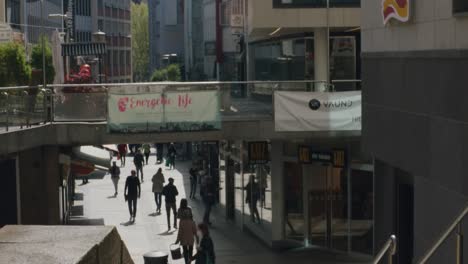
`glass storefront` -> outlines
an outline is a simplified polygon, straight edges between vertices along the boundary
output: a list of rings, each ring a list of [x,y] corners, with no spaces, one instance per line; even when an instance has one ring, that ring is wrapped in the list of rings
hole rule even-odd
[[[220,204],[225,212],[226,218],[247,229],[266,241],[272,241],[273,228],[283,229],[282,239],[292,245],[317,246],[346,252],[350,251],[371,255],[373,251],[373,166],[367,162],[356,162],[361,158],[359,153],[351,153],[348,147],[333,144],[319,148],[316,146],[312,149],[333,152],[338,147],[350,155],[349,160],[342,168],[326,162],[314,162],[310,164],[302,164],[297,161],[298,143],[290,142],[282,143],[282,150],[274,150],[282,155],[280,160],[272,160],[272,156],[265,164],[249,164],[247,150],[248,142],[236,141],[221,141],[220,146],[219,174],[220,180]],[[284,212],[284,222],[273,218],[273,208],[278,208],[279,204],[273,204],[273,194],[281,196]],[[272,176],[283,178],[280,185],[271,186],[274,181]],[[281,162],[282,171],[272,171],[272,167],[278,166],[275,162]],[[268,152],[272,155],[271,143],[268,143]],[[353,147],[360,150],[357,141]]]
[[[252,45],[252,51],[254,58],[254,80],[314,80],[314,40],[311,36],[306,38],[302,38],[286,39],[268,42],[258,43]],[[331,80],[351,80],[356,79],[356,67],[357,63],[356,52],[356,40],[354,36],[335,36],[330,38],[330,74]],[[345,90],[351,90],[355,88],[350,84],[341,84],[334,88],[338,91]]]
[[[351,251],[371,255],[373,251],[372,243],[373,239],[373,166],[367,163],[361,164],[353,161],[352,157],[347,157],[352,160],[343,167],[337,167],[330,163],[324,162],[313,162],[309,164],[302,164],[294,160],[298,144],[287,143],[284,148],[284,156],[291,161],[284,162],[283,166],[284,198],[285,210],[284,233],[286,239],[298,242],[307,246],[312,245],[346,252]],[[319,151],[330,152],[335,148],[331,147]],[[314,150],[321,149],[315,146]]]

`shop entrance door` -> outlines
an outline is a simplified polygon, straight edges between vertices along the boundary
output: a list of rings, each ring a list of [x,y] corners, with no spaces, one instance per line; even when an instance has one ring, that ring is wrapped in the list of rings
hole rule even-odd
[[[308,240],[309,244],[322,247],[346,251],[347,250],[348,222],[346,208],[346,190],[341,168],[335,168],[330,165],[312,165],[307,168],[306,186],[308,187],[307,197],[308,219],[306,219],[308,223]]]

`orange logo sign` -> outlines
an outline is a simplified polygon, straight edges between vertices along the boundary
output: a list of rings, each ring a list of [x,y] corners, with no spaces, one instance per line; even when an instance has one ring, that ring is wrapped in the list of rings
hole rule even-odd
[[[390,19],[393,18],[397,20],[402,22],[406,22],[409,20],[410,6],[410,0],[382,0],[382,11],[384,24],[387,24]]]

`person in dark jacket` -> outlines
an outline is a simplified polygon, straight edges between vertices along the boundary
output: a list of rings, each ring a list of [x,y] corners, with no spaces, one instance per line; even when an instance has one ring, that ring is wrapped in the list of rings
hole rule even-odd
[[[136,168],[137,178],[141,173],[141,182],[144,182],[143,176],[143,172],[144,158],[142,153],[141,150],[138,150],[135,155],[133,161]]]
[[[210,225],[211,225],[210,219],[210,215],[212,207],[215,203],[215,196],[216,188],[214,183],[212,177],[206,176],[204,183],[202,187],[203,191],[203,197],[202,195],[203,202],[205,206],[205,210],[203,220],[205,224]]]
[[[141,192],[140,183],[139,179],[136,175],[136,171],[132,169],[131,174],[131,176],[128,176],[126,180],[124,192],[124,196],[126,201],[128,202],[128,206],[130,215],[130,221],[134,223],[136,215],[137,209],[137,199],[140,198]]]
[[[198,225],[198,229],[199,229],[202,235],[202,238],[198,247],[197,252],[192,258],[192,260],[195,260],[195,264],[215,264],[215,262],[216,256],[215,258],[214,244],[209,234],[209,230],[207,225],[203,223],[202,223]]]
[[[166,208],[167,218],[168,230],[172,229],[171,228],[170,221],[171,210],[173,211],[174,221],[174,228],[177,229],[177,215],[176,198],[177,194],[178,196],[178,191],[175,185],[174,186],[174,181],[173,177],[168,179],[169,183],[165,186],[164,187],[162,193],[165,197]]]
[[[245,201],[249,206],[252,222],[256,222],[256,219],[260,224],[261,222],[257,206],[257,203],[260,197],[260,187],[256,181],[255,180],[255,176],[251,175],[249,179],[249,183],[243,188],[246,190],[246,201]]]
[[[198,171],[196,168],[192,167],[189,171],[190,177],[190,194],[189,198],[195,199],[196,197],[196,192],[198,181]]]
[[[175,159],[177,154],[176,149],[174,143],[170,143],[169,147],[168,148],[168,156],[167,154],[168,164],[167,162],[169,169],[175,169]]]

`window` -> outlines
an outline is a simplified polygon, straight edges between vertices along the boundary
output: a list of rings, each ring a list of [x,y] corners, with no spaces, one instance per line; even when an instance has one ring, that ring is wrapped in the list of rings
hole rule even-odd
[[[221,5],[220,11],[221,21],[221,25],[225,26],[229,26],[230,25],[231,15],[231,1],[229,0],[228,1],[222,2]]]
[[[10,25],[14,28],[19,28],[20,20],[20,5],[19,0],[9,0],[11,1],[7,1],[7,6],[6,11],[7,17],[7,22],[12,24],[14,25]]]
[[[453,0],[453,13],[468,13],[468,1],[464,0]]]
[[[327,0],[273,0],[273,7],[276,8],[300,8],[302,7],[307,8],[325,8],[327,4]],[[360,5],[360,0],[329,0],[329,6],[332,7],[359,7]]]

